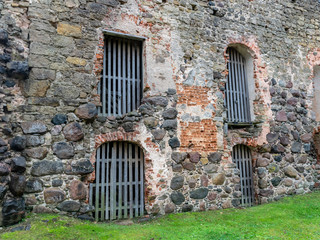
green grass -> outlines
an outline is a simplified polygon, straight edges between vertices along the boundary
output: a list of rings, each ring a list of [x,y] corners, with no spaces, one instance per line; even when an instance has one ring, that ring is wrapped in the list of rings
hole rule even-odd
[[[6,232],[0,235],[0,239],[55,239],[126,239],[185,239],[252,239],[320,239],[320,192],[313,193],[301,196],[289,197],[277,202],[254,207],[247,209],[232,209],[192,213],[171,214],[146,223],[138,223],[128,226],[123,226],[115,224],[86,222],[64,216],[48,214],[29,215],[23,224],[31,222],[31,231]]]

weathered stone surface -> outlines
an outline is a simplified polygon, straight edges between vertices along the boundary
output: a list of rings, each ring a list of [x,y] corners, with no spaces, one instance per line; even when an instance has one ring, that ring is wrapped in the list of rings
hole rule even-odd
[[[289,137],[285,136],[281,137],[280,138],[280,144],[284,146],[288,146],[290,144],[290,140]]]
[[[203,187],[208,187],[209,183],[209,180],[207,176],[206,175],[202,175],[200,178],[202,188]]]
[[[217,197],[217,193],[213,192],[210,192],[207,197],[210,201],[212,201],[216,199]]]
[[[288,166],[284,168],[284,171],[285,175],[289,176],[287,177],[296,178],[298,175],[298,171],[297,173],[296,169],[291,166]]]
[[[70,123],[64,127],[63,132],[64,135],[67,140],[72,141],[77,141],[81,140],[84,136],[84,134],[82,130],[82,128],[80,124],[76,122],[72,123]]]
[[[256,163],[257,167],[265,167],[269,165],[270,160],[269,159],[260,157],[261,158],[258,158]]]
[[[59,179],[53,179],[52,182],[52,186],[54,187],[58,187],[63,185],[63,180]]]
[[[218,174],[214,174],[212,177],[212,183],[215,185],[222,185],[224,183],[225,179],[225,174],[223,173],[216,173]]]
[[[165,120],[163,123],[162,127],[167,130],[175,130],[177,127],[177,120]]]
[[[33,165],[31,169],[31,174],[34,176],[42,176],[46,175],[59,174],[63,172],[63,163],[60,161],[53,161],[44,160],[40,161],[33,163]]]
[[[21,157],[16,157],[12,159],[11,164],[11,171],[14,172],[23,173],[26,169],[26,159],[24,157],[20,156]]]
[[[26,139],[27,143],[26,141],[26,146],[29,147],[31,146],[32,147],[41,145],[45,143],[45,141],[44,136],[30,135],[29,136],[28,135]]]
[[[273,163],[271,163],[268,167],[268,171],[271,173],[276,172],[274,173],[279,172],[279,166],[277,164]]]
[[[193,205],[189,204],[184,204],[182,207],[182,212],[189,212],[193,210]]]
[[[198,163],[199,162],[201,157],[200,153],[196,152],[192,152],[188,153],[189,158],[191,162],[196,163]]]
[[[172,178],[170,185],[171,189],[176,190],[177,190],[183,187],[184,181],[184,177],[182,176],[176,176]]]
[[[208,160],[213,163],[217,163],[221,161],[222,155],[221,153],[215,152],[214,153],[210,153],[208,156]]]
[[[216,173],[218,170],[218,166],[214,164],[207,164],[209,165],[205,165],[204,169],[206,173]]]
[[[265,189],[267,190],[264,189],[262,190],[260,190],[260,195],[263,197],[269,197],[273,195],[274,191],[269,189]]]
[[[206,197],[208,193],[208,189],[206,188],[201,188],[194,190],[190,192],[190,198],[197,199],[202,199]]]
[[[76,65],[80,66],[84,66],[88,63],[87,62],[86,60],[82,58],[74,57],[69,56],[68,58],[67,56],[66,62]]]
[[[98,111],[96,105],[92,103],[88,103],[80,106],[76,109],[75,114],[81,119],[90,120],[96,118],[98,114]]]
[[[10,199],[5,201],[2,206],[2,222],[3,226],[8,226],[19,222],[20,221],[21,221],[25,214],[25,202],[23,198],[18,198],[16,199]]]
[[[148,103],[154,106],[158,106],[165,107],[168,105],[168,100],[164,97],[148,97],[150,98],[146,98],[142,100],[142,103]]]
[[[63,114],[57,114],[52,118],[51,122],[55,125],[59,125],[68,123],[67,122],[67,115]]]
[[[268,184],[266,180],[264,179],[259,179],[258,181],[258,185],[260,189],[262,189],[267,188]]]
[[[292,186],[293,182],[293,180],[289,178],[285,178],[283,181],[283,184],[288,187]]]
[[[2,201],[7,191],[7,189],[4,185],[0,185],[0,201]]]
[[[61,203],[56,207],[59,209],[59,210],[69,212],[75,212],[79,211],[80,207],[80,203],[75,201],[65,201]]]
[[[284,122],[288,121],[287,116],[285,111],[279,111],[276,115],[276,121],[283,122]]]
[[[271,180],[272,185],[276,187],[277,186],[279,185],[282,180],[283,179],[279,177],[275,177],[272,179]]]
[[[174,137],[169,140],[169,145],[171,148],[175,148],[180,147],[180,142],[178,138],[176,137]]]
[[[24,136],[17,136],[13,138],[10,143],[10,147],[12,150],[21,151],[25,149],[26,147],[26,137]]]
[[[11,173],[10,176],[9,188],[10,192],[14,194],[16,196],[22,196],[24,192],[26,184],[26,179],[24,175],[20,175],[13,173]]]
[[[65,200],[66,197],[65,192],[58,188],[46,188],[44,192],[44,199],[47,204],[54,204],[59,203]]]
[[[183,194],[179,192],[173,192],[170,196],[171,200],[174,204],[178,205],[182,204],[185,200],[185,198]]]
[[[285,152],[285,148],[280,144],[275,144],[277,145],[272,145],[271,150],[272,153],[281,153]]]
[[[87,188],[82,182],[77,180],[73,180],[70,185],[69,188],[70,198],[74,200],[85,200],[87,196]]]
[[[173,164],[172,167],[172,171],[175,172],[181,172],[182,170],[183,169],[181,164]]]
[[[294,142],[291,147],[291,151],[294,153],[300,153],[301,151],[302,144],[299,142]]]
[[[165,110],[162,115],[163,118],[166,119],[175,119],[177,117],[178,111],[176,109],[172,108]]]
[[[126,133],[127,132],[134,132],[135,130],[135,124],[132,122],[124,122],[126,123],[122,124],[122,126]]]
[[[290,154],[286,154],[284,158],[284,160],[290,163],[294,162],[294,157]]]
[[[272,143],[278,140],[279,136],[279,134],[275,133],[268,133],[266,137],[268,142],[271,143]]]
[[[170,203],[166,205],[164,211],[165,209],[165,212],[166,214],[173,213],[175,209],[175,205],[171,203]]]
[[[158,120],[154,117],[148,117],[144,119],[144,123],[147,127],[151,128],[155,128],[158,124]]]
[[[187,157],[187,153],[181,152],[174,152],[171,154],[171,158],[177,163],[180,163],[186,159]]]
[[[7,143],[4,139],[0,138],[0,146],[7,146]]]
[[[8,42],[8,32],[4,29],[1,28],[0,31],[0,43],[6,45]]]
[[[42,160],[43,159],[47,156],[48,152],[47,148],[43,147],[37,147],[39,148],[26,149],[24,152],[25,156],[32,158],[38,159]]]
[[[75,160],[70,162],[66,167],[65,172],[66,174],[79,175],[85,175],[90,173],[94,171],[94,168],[91,163],[90,160],[86,159],[81,159],[83,160]]]
[[[301,138],[300,136],[302,142],[308,143],[312,140],[313,134],[311,133],[307,133],[302,135],[301,134]]]
[[[50,86],[50,81],[45,80],[39,81],[27,79],[24,84],[23,87],[24,92],[27,96],[36,97],[45,97],[48,90]]]
[[[9,166],[5,163],[1,162],[3,163],[0,163],[0,176],[5,176],[9,174],[10,172]]]
[[[291,122],[295,122],[297,119],[297,117],[295,113],[291,112],[290,111],[287,115],[289,121]]]
[[[25,79],[28,77],[29,73],[29,67],[27,62],[25,61],[12,61],[7,64],[7,74],[11,77],[18,79]]]
[[[191,171],[195,170],[195,164],[190,162],[182,162],[182,164],[183,168],[189,171]]]
[[[27,193],[31,193],[42,192],[43,188],[43,183],[40,179],[34,178],[30,179],[26,182],[25,192]]]
[[[41,122],[22,122],[21,125],[22,129],[25,134],[42,134],[46,132],[47,130],[47,128],[45,124]]]
[[[165,137],[166,131],[167,130],[161,129],[155,129],[157,130],[152,130],[151,132],[153,135],[156,141],[157,140],[161,140]]]
[[[61,35],[76,37],[81,37],[82,35],[82,33],[81,26],[65,24],[63,23],[59,23],[57,27],[57,33]]]
[[[73,157],[74,155],[74,149],[72,144],[71,143],[61,142],[56,142],[58,143],[54,143],[52,149],[53,147],[53,152],[58,158],[63,159],[69,159]]]

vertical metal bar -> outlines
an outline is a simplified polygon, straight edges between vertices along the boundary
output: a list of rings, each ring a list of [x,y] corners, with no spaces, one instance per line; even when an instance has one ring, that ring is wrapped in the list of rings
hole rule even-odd
[[[113,70],[112,74],[113,78],[113,101],[112,105],[113,109],[113,114],[111,115],[115,116],[117,115],[117,111],[116,94],[116,66],[117,62],[116,49],[116,40],[113,40]]]
[[[106,84],[106,70],[107,72],[106,66],[107,50],[107,42],[108,41],[104,40],[104,50],[103,67],[103,73],[102,90],[102,112],[103,116],[106,116]]]
[[[105,145],[104,143],[101,147],[102,154],[101,155],[101,219],[103,220],[105,219],[104,215],[105,211]]]
[[[250,113],[251,115],[250,108],[250,102],[249,97],[248,84],[247,75],[245,67],[245,60],[243,59],[242,58],[243,62],[243,67],[242,65],[244,76],[243,75],[244,82],[245,88],[244,86],[245,103],[244,105],[246,109],[246,114],[247,122],[250,122],[251,120],[251,118]]]
[[[101,80],[98,82],[97,91],[98,96],[99,94],[101,105],[103,105],[103,95],[101,94],[102,90],[101,91],[101,86],[103,83],[103,76],[102,78],[102,82]],[[98,109],[98,115],[101,115],[103,108],[102,110],[102,106],[99,106]],[[104,75],[104,73],[105,69],[103,69],[102,75]]]
[[[247,167],[246,154],[247,150],[246,152],[246,147],[243,145],[241,145],[243,156],[242,160],[244,167],[244,173],[243,171],[245,181],[244,185],[245,189],[246,203],[247,207],[249,205],[248,198],[248,187],[247,174],[248,170]]]
[[[93,204],[93,183],[90,183],[89,188],[89,205],[92,206]]]
[[[238,158],[240,169],[240,174],[241,184],[242,200],[242,205],[245,205],[245,198],[244,189],[243,174],[242,158],[242,154],[241,150],[240,145],[235,146],[237,147],[238,154]]]
[[[240,54],[240,58],[239,61],[241,65],[240,66],[240,80],[241,78],[240,85],[240,96],[241,104],[240,102],[241,107],[242,119],[243,122],[247,122],[246,114],[245,101],[245,91],[244,86],[245,82],[243,70],[243,58]]]
[[[228,77],[226,85],[226,96],[225,96],[227,104],[226,103],[227,111],[227,117],[228,121],[231,121],[231,115],[230,92],[230,87],[231,75],[231,71],[230,67],[231,69],[230,60],[231,62],[230,48],[228,48],[228,52],[227,52],[229,56],[228,63],[227,63],[229,74],[228,72]]]
[[[127,75],[127,107],[127,112],[131,112],[131,80],[131,48],[131,44],[128,40],[128,44],[127,49],[128,49],[127,54],[127,66],[128,70]]]
[[[135,110],[136,108],[136,91],[135,93],[136,87],[136,83],[135,85],[136,79],[136,63],[135,65],[136,57],[136,43],[135,43],[133,44],[132,45],[132,110]]]
[[[124,39],[122,49],[122,57],[123,55],[122,62],[122,67],[123,87],[122,91],[123,103],[122,101],[123,107],[123,114],[127,113],[126,112],[126,104],[127,106],[126,97],[126,86],[127,82],[126,67],[126,53],[127,43]]]
[[[243,109],[241,98],[242,100],[242,86],[241,88],[242,80],[243,80],[241,76],[241,69],[242,67],[240,62],[240,58],[242,57],[240,53],[238,51],[237,53],[237,60],[236,58],[237,66],[237,73],[238,77],[237,82],[237,92],[238,92],[237,96],[238,112],[238,116],[239,122],[244,122],[243,117]]]
[[[236,122],[235,121],[236,110],[234,100],[235,102],[235,88],[234,65],[234,53],[233,49],[230,49],[231,57],[231,77],[232,87],[230,88],[231,92],[230,91],[231,95],[231,118],[232,116],[231,120],[232,122]]]
[[[118,81],[117,97],[118,111],[118,115],[122,116],[121,106],[122,108],[121,95],[121,90],[122,92],[121,85],[122,80],[121,75],[121,45],[122,41],[120,40],[118,40]]]
[[[234,51],[234,66],[235,84],[235,102],[234,100],[235,105],[236,115],[235,113],[236,122],[240,122],[239,116],[240,114],[239,97],[239,81],[238,64],[237,60],[238,56],[238,52],[236,51]]]
[[[127,218],[128,210],[128,177],[128,146],[126,142],[124,144],[124,177],[124,218]]]
[[[142,82],[140,78],[140,69],[141,65],[140,61],[141,45],[142,44],[138,44],[137,47],[137,107],[139,107],[141,98],[140,91],[141,86]]]
[[[123,184],[122,177],[123,155],[123,142],[119,142],[119,174],[118,189],[119,187],[118,204],[118,218],[121,219],[122,217],[122,190]]]
[[[135,216],[138,216],[139,214],[139,208],[138,204],[139,205],[138,201],[139,197],[139,192],[138,183],[139,185],[138,178],[138,163],[139,159],[138,158],[138,152],[139,150],[137,145],[134,145],[135,157],[135,188],[134,193],[135,191]]]
[[[140,154],[140,180],[139,178],[140,184],[140,216],[143,216],[144,212],[144,156],[143,152],[141,148],[139,148]]]
[[[111,75],[111,40],[112,39],[108,38],[108,105],[107,103],[108,109],[108,116],[111,116],[111,80],[112,82]]]
[[[109,166],[110,158],[109,160],[110,142],[106,143],[106,154],[105,158],[106,170],[106,215],[106,220],[110,219],[109,214],[110,197],[110,193],[109,189],[110,185],[109,183],[110,173]]]
[[[130,218],[133,218],[133,191],[132,187],[133,189],[132,183],[133,179],[132,162],[133,162],[132,157],[132,144],[129,144],[129,154],[128,158],[129,162],[129,187],[130,185],[129,190],[130,190],[129,193],[130,198],[129,202],[130,208]]]
[[[114,172],[116,162],[115,159],[115,142],[113,142],[110,144],[110,148],[112,148],[111,153],[111,160],[110,158],[111,163],[111,167],[110,171],[111,173],[110,186],[110,219],[113,220],[115,215],[115,211],[114,204],[115,201],[114,196],[116,195],[115,192],[115,174],[115,170]]]
[[[100,178],[100,148],[98,148],[96,152],[97,155],[96,160],[96,181],[95,204],[95,220],[98,221],[99,219],[99,212],[100,208],[99,204],[100,186],[99,188]]]

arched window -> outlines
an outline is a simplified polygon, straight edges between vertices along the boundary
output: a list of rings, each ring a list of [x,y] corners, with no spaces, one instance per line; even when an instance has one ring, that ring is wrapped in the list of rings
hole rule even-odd
[[[247,146],[243,145],[237,145],[233,147],[232,155],[232,159],[233,161],[237,166],[240,172],[240,184],[242,195],[240,200],[240,204],[243,206],[252,206],[254,202],[254,196],[252,166],[251,152],[249,148]]]
[[[135,110],[139,107],[142,98],[143,80],[143,63],[142,59],[143,53],[142,46],[144,38],[124,34],[120,34],[112,32],[106,32],[104,44],[103,73],[102,78],[98,87],[98,93],[100,96],[101,106],[97,109],[100,116],[120,116]]]
[[[314,69],[314,77],[313,81],[314,87],[313,107],[313,111],[314,111],[316,117],[316,121],[320,121],[320,66],[315,66]]]
[[[136,217],[144,215],[144,157],[142,149],[135,144],[127,142],[110,142],[104,144],[98,148],[96,153],[95,174],[95,182],[90,184],[90,196],[89,200],[90,205],[95,206],[95,210],[94,214],[96,221],[101,220],[110,220]]]
[[[252,73],[252,69],[248,69],[249,65],[252,66],[250,63],[247,63],[247,59],[234,47],[230,47],[226,50],[229,57],[227,66],[229,72],[226,85],[225,92],[225,105],[227,109],[227,121],[230,123],[251,123],[252,119],[251,103],[249,95],[251,87],[249,87],[248,80],[248,72]]]

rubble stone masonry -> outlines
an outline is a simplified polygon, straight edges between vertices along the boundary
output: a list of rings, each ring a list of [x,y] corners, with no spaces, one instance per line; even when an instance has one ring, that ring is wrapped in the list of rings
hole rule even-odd
[[[239,171],[232,161],[231,154],[234,145],[243,144],[251,148],[253,167],[255,205],[277,200],[287,195],[307,193],[319,187],[320,132],[316,116],[320,114],[314,104],[320,96],[316,94],[314,81],[320,61],[319,1],[313,0],[292,1],[288,0],[230,0],[224,1],[176,0],[2,0],[0,6],[0,225],[10,225],[22,219],[26,212],[62,212],[87,219],[92,219],[92,208],[89,204],[88,185],[96,179],[94,166],[96,149],[102,144],[112,141],[127,141],[135,143],[143,149],[145,160],[145,214],[152,215],[176,212],[199,211],[224,208],[239,207],[241,195]],[[142,103],[137,110],[119,117],[103,117],[96,114],[100,102],[97,87],[101,78],[103,63],[104,30],[133,35],[146,38],[143,44],[143,64],[144,90]],[[252,76],[250,80],[252,112],[253,120],[251,126],[227,127],[224,100],[225,83],[228,75],[226,50],[231,45],[246,53],[252,67]]]

